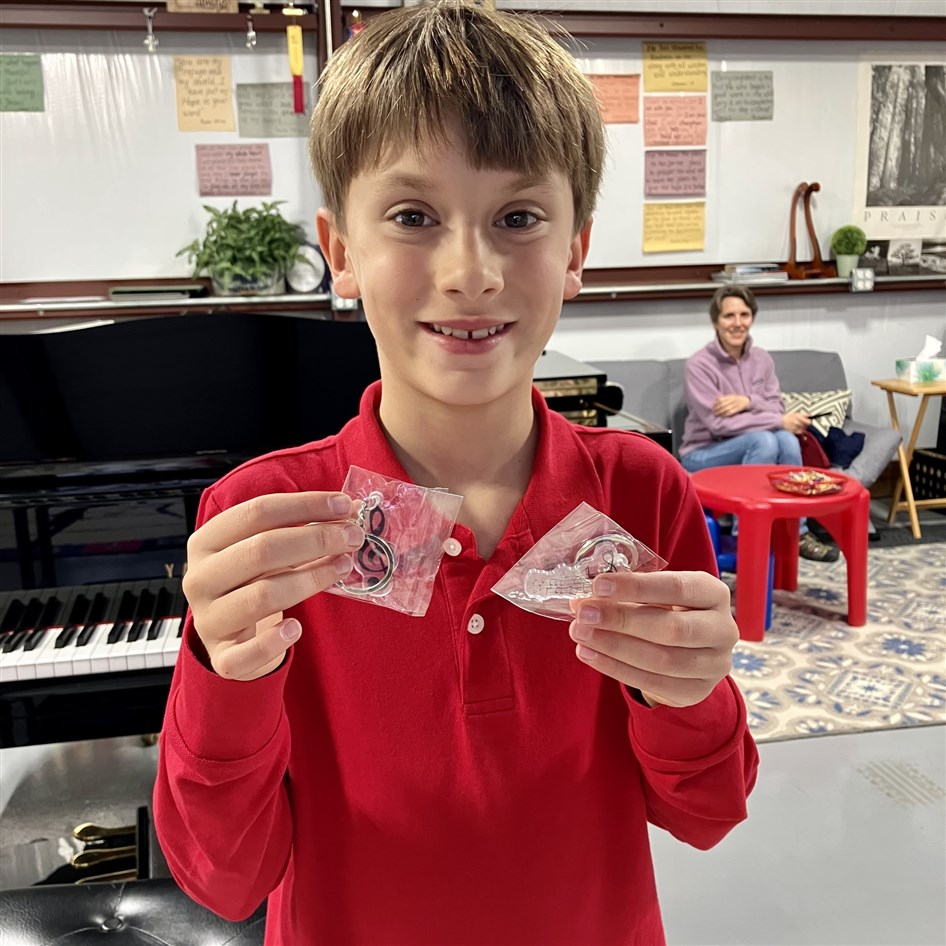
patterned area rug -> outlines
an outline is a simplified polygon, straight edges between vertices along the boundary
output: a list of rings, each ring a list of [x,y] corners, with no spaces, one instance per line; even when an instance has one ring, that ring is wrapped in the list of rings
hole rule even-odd
[[[740,641],[733,653],[733,676],[746,699],[751,729],[759,742],[828,734],[946,723],[946,544],[924,544],[903,547],[870,549],[868,571],[868,624],[857,629],[846,624],[846,568],[843,559],[831,565],[800,560],[798,591],[774,591],[772,625],[762,642]],[[734,575],[722,576],[733,587]]]

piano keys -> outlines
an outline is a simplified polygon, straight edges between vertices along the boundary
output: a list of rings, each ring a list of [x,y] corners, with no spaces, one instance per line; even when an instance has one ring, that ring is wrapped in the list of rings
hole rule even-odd
[[[160,729],[171,673],[181,645],[186,606],[179,579],[159,579],[0,593],[0,747],[155,732]]]

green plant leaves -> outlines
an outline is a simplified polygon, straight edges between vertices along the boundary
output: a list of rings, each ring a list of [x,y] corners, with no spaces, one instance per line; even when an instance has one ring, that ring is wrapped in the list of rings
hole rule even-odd
[[[203,205],[209,216],[203,240],[196,240],[178,251],[177,256],[187,255],[194,268],[192,274],[196,277],[203,273],[233,274],[249,279],[259,279],[277,271],[281,276],[297,260],[299,247],[305,242],[305,233],[300,225],[290,223],[283,218],[278,208],[284,201],[264,202],[261,207],[251,207],[239,210],[236,199],[230,208],[221,210],[207,205]]]

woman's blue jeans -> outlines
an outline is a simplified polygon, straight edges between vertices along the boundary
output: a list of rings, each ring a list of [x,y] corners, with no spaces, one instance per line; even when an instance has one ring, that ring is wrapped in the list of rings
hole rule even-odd
[[[753,464],[777,464],[795,466],[802,466],[800,443],[798,437],[785,429],[774,431],[762,431],[744,434],[722,440],[689,452],[681,458],[681,463],[686,470],[691,473],[707,468],[730,465]],[[800,522],[800,534],[807,532],[807,523],[803,518]],[[733,535],[738,531],[734,522]]]

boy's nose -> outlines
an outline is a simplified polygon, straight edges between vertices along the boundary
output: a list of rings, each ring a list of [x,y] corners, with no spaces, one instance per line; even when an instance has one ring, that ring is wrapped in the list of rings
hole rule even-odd
[[[501,256],[486,237],[471,229],[457,232],[444,242],[438,262],[437,277],[438,289],[445,294],[456,293],[467,299],[474,300],[485,294],[493,294],[503,288],[502,261]]]

